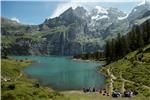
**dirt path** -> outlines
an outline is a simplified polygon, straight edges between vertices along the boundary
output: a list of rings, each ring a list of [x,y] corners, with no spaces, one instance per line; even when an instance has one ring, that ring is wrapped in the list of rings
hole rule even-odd
[[[122,82],[121,85],[122,83],[121,88],[121,93],[124,93],[125,89],[125,81],[122,76],[122,72],[120,75],[120,78]]]
[[[110,95],[113,91],[113,85],[114,81],[116,78],[110,71],[110,69],[107,69],[107,73],[110,78],[109,91],[109,93]]]
[[[137,82],[135,82],[128,80],[124,79],[124,81],[130,83],[135,84]],[[143,85],[141,86],[150,90],[150,87],[145,85]]]
[[[112,72],[110,72],[110,69],[107,69],[107,73],[109,77],[110,75],[110,81],[109,88],[110,92],[109,90],[110,94],[112,92],[114,87],[113,86],[114,80],[118,79],[116,78],[118,77],[114,76]],[[121,92],[123,93],[125,90],[124,86],[125,88],[125,82],[131,83],[133,84],[137,83],[129,80],[124,79],[122,76],[122,74],[120,74],[121,82],[122,80]],[[142,87],[143,87],[150,90],[150,87],[146,86],[147,85],[142,85]]]
[[[20,78],[23,74],[22,74],[20,71],[19,76],[18,75],[15,79],[15,81]]]
[[[122,85],[124,86],[124,83],[127,82],[133,84],[137,83],[129,80],[124,79],[122,76],[122,74],[120,74],[120,77],[122,81]],[[145,88],[150,89],[150,87],[149,87],[145,85],[141,85]]]

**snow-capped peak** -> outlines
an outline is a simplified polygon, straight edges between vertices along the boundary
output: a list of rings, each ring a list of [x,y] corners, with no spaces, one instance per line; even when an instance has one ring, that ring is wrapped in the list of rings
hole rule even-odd
[[[142,1],[142,2],[137,5],[140,6],[144,4],[145,4],[145,0]]]
[[[99,6],[96,6],[95,9],[97,9],[97,13],[101,13],[108,14],[107,9],[103,8]]]
[[[148,0],[141,0],[143,1],[136,6],[139,6],[144,5],[148,3],[150,3],[150,1]]]

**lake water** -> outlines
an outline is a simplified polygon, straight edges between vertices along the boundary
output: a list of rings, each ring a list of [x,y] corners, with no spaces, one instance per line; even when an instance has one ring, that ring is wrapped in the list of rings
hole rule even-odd
[[[23,59],[27,58],[37,62],[39,63],[34,63],[24,69],[24,72],[31,78],[37,79],[40,83],[40,84],[45,86],[49,86],[56,90],[79,90],[85,88],[91,87],[102,88],[104,87],[104,83],[105,77],[101,74],[97,72],[97,67],[102,65],[99,63],[93,62],[77,61],[69,59],[65,57],[51,56],[18,56],[15,58],[19,59]]]

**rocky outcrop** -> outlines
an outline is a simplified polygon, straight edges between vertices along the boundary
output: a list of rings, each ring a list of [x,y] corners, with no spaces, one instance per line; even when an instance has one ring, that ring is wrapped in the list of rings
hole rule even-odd
[[[121,11],[115,8],[109,8],[107,9],[97,6],[91,10],[88,11],[82,7],[78,7],[74,9],[70,8],[63,13],[59,16],[54,18],[46,19],[42,24],[38,25],[22,25],[16,22],[14,22],[8,19],[2,18],[2,51],[8,51],[10,52],[8,53],[21,55],[22,54],[30,54],[55,55],[73,55],[88,52],[93,52],[97,51],[102,50],[105,44],[105,40],[109,39],[113,37],[117,36],[118,33],[125,35],[130,28],[136,23],[138,23],[142,22],[143,18],[150,16],[149,9],[149,3],[145,3],[141,5],[139,5],[133,9],[131,13],[128,15]],[[21,49],[22,51],[19,50]]]

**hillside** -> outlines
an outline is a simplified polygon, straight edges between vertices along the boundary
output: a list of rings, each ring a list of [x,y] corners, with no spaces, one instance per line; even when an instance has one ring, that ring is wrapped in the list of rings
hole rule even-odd
[[[18,60],[6,59],[2,59],[1,62],[2,74],[1,75],[1,99],[4,100],[37,100],[46,100],[50,99],[55,100],[53,99],[61,100],[66,98],[61,94],[57,92],[52,90],[52,89],[46,87],[42,87],[34,80],[30,80],[26,78],[28,77],[24,75],[21,70],[25,67],[32,63],[28,60]]]
[[[107,78],[106,82],[109,87],[110,84],[114,84],[113,85],[111,88],[110,86],[110,90],[117,90],[122,91],[126,90],[137,91],[139,94],[140,95],[144,96],[148,98],[150,98],[150,79],[149,81],[150,73],[150,44],[148,45],[142,49],[137,50],[133,52],[131,52],[121,59],[110,64],[104,67],[103,67],[101,71],[104,72],[107,77]],[[116,78],[113,78],[114,77]]]
[[[78,100],[76,99],[85,100],[90,100],[92,99],[97,100],[101,99],[102,100],[127,100],[127,98],[120,98],[122,97],[117,98],[113,98],[110,96],[103,96],[102,94],[96,93],[85,93],[81,91],[64,91],[59,93],[49,88],[40,86],[35,80],[29,80],[21,71],[21,69],[25,67],[30,64],[31,64],[31,61],[27,60],[18,60],[2,59],[2,63],[1,61],[2,67],[2,74],[1,78],[2,83],[1,84],[1,88],[2,92],[1,97],[2,100],[20,100],[25,99],[29,100],[33,99],[38,100]],[[147,99],[144,97],[140,96],[136,96],[129,99],[132,100],[138,100]]]
[[[54,18],[48,18],[39,25],[24,25],[16,22],[7,18],[1,17],[2,39],[2,53],[4,52],[10,55],[70,55],[75,55],[79,54],[92,52],[103,51],[106,43],[105,41],[112,38],[117,36],[118,33],[122,33],[120,34],[123,35],[127,34],[130,29],[134,26],[134,25],[138,19],[141,23],[143,18],[148,16],[150,15],[149,11],[149,7],[150,3],[148,2],[141,5],[137,5],[128,15],[119,9],[115,8],[105,8],[98,6],[96,6],[88,10],[85,7],[79,6],[74,9],[70,7],[59,16]]]

